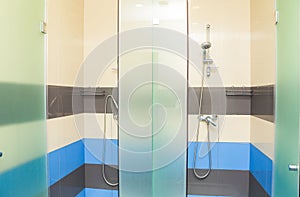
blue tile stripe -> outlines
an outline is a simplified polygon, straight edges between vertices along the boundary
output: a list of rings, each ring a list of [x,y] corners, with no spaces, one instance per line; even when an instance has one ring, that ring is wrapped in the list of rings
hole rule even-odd
[[[75,197],[86,197],[84,196],[89,197],[118,197],[118,191],[116,190],[112,190],[96,189],[86,188]]]
[[[103,148],[103,144],[105,141],[102,139],[84,139],[84,143],[85,147],[84,146],[85,162],[87,164],[103,164],[102,160],[103,152],[102,153]],[[105,163],[111,165],[118,165],[118,145],[117,147],[118,140],[115,140],[110,139],[106,140],[106,155]]]
[[[212,152],[212,169],[229,170],[239,170],[250,171],[250,143],[241,143],[219,142],[214,145]],[[102,152],[104,140],[102,139],[84,139],[85,148],[84,152],[85,156],[85,164],[102,164]],[[109,139],[107,140],[106,153],[106,164],[114,165],[118,165],[118,148],[116,145],[118,141]],[[190,142],[188,149],[188,168],[193,168],[194,148],[197,142]],[[208,168],[208,155],[202,158],[197,157],[197,168]],[[199,149],[202,145],[206,147],[205,143],[199,142]]]
[[[76,197],[85,197],[86,196],[85,193],[86,193],[85,190],[87,189],[83,189],[80,193],[75,196]]]
[[[96,189],[86,188],[80,192],[76,197],[108,197],[118,197],[118,191],[114,190],[110,190]],[[187,197],[230,197],[228,196],[211,196],[195,195],[187,195]]]
[[[250,171],[251,173],[256,179],[259,183],[270,196],[271,196],[272,190],[272,174],[273,164],[272,160],[258,149],[258,148],[251,144],[250,147]]]
[[[239,170],[250,171],[257,180],[269,195],[271,195],[272,181],[272,160],[265,155],[254,146],[248,143],[242,143],[220,142],[215,144],[212,150],[212,169],[229,170]],[[104,140],[100,139],[84,139],[84,140],[76,142],[60,149],[52,152],[48,154],[49,181],[50,185],[55,183],[79,167],[84,164],[102,164],[102,152]],[[118,149],[116,145],[118,141],[116,140],[108,140],[112,143],[107,143],[106,158],[106,164],[118,165]],[[192,169],[194,149],[196,142],[191,142],[188,148],[188,167]],[[207,155],[203,158],[197,158],[198,168],[206,168],[208,165],[208,157]],[[205,144],[198,142],[200,147]]]
[[[82,140],[73,143],[59,149],[52,152],[48,153],[48,182],[51,186],[52,185],[66,176],[84,164],[84,146]]]
[[[189,195],[186,197],[230,197],[228,196],[210,196],[196,195]]]
[[[223,142],[219,142],[214,144],[211,152],[212,158],[212,169],[219,170],[238,170],[249,171],[250,167],[249,163],[250,155],[250,143],[239,143]],[[193,168],[194,152],[195,147],[197,142],[191,142],[188,148],[188,168]],[[208,155],[202,158],[199,157],[199,154],[197,154],[197,163],[196,168],[208,168]],[[198,144],[199,150],[201,146],[206,147],[206,143],[198,142],[199,146]]]

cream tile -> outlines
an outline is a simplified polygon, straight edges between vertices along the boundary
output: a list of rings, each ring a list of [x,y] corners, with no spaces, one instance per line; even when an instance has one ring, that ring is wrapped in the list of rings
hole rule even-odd
[[[274,24],[274,16],[275,4],[274,0],[251,0],[251,82],[252,86],[266,85],[275,84],[276,56],[276,27]]]
[[[206,24],[211,24],[211,40],[212,46],[210,50],[211,56],[214,60],[215,63],[218,68],[213,70],[213,74],[219,72],[223,82],[223,86],[248,86],[251,84],[250,65],[250,0],[233,0],[219,1],[213,0],[209,1],[203,0],[190,0],[190,37],[200,44],[206,40],[206,35],[205,28]],[[199,75],[197,75],[193,69],[190,69],[190,80],[191,86],[199,86]]]
[[[47,152],[51,152],[67,145],[77,141],[81,139],[80,131],[79,131],[75,121],[81,120],[80,119],[80,115],[75,118],[75,116],[69,116],[60,118],[56,118],[47,120]]]
[[[91,114],[85,113],[84,116],[84,138],[103,138],[104,136],[104,114],[100,113],[96,114]],[[112,116],[112,114],[107,114],[107,119],[106,123],[107,125],[106,138],[109,139],[117,139],[118,131],[118,127],[117,122]]]
[[[261,151],[266,155],[273,160],[274,158],[274,149],[275,131],[275,124],[272,122],[266,121],[262,119],[252,116],[251,117],[251,143],[253,144]]]
[[[49,0],[47,3],[47,15],[48,23],[47,27],[48,31],[47,68],[47,84],[52,85],[63,85],[70,86],[74,85],[75,80],[79,69],[82,63],[83,59],[83,42],[84,36],[83,34],[84,30],[83,26],[84,22],[84,5],[82,0],[66,0],[62,1],[58,0]]]
[[[224,116],[219,116],[218,121],[219,126],[216,128],[210,126],[210,136],[212,141],[217,142],[215,141],[224,142],[250,142],[250,116],[246,115],[228,115]],[[197,115],[189,115],[189,141],[196,141],[197,117]],[[201,123],[199,139],[199,141],[207,141],[207,127],[205,123]]]

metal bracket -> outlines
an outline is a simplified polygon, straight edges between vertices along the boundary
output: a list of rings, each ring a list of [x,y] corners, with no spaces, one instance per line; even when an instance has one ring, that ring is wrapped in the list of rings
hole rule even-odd
[[[299,166],[294,164],[290,164],[288,165],[289,171],[298,171],[299,170]]]
[[[40,24],[40,32],[44,34],[47,34],[47,23],[45,21],[41,21]]]

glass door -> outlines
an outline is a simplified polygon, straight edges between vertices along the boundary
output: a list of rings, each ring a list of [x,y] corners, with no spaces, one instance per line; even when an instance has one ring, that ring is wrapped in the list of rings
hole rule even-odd
[[[300,38],[300,19],[299,15],[300,11],[300,4],[298,0],[287,1],[281,0],[277,0],[277,9],[279,13],[279,20],[277,26],[277,67],[276,102],[276,133],[275,152],[274,197],[280,197],[284,196],[295,197],[299,197],[299,121],[300,115],[299,113],[300,107],[299,103],[300,99],[300,69],[299,71],[300,65]]]
[[[158,0],[148,1],[120,0],[119,23],[119,121],[119,173],[120,183],[119,187],[120,197],[186,197],[186,157],[187,135],[187,41],[187,0],[170,0],[166,1]]]
[[[0,38],[0,65],[1,70],[0,75],[0,158],[0,196],[10,197],[23,196],[47,196],[46,167],[46,141],[45,118],[45,99],[44,70],[44,35],[40,31],[40,23],[44,16],[44,0],[30,0],[26,1],[22,0],[8,1],[2,0],[0,8],[0,21],[1,25]]]

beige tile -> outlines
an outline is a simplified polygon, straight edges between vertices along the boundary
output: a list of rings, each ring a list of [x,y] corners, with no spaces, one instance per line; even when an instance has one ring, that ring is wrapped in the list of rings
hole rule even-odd
[[[84,138],[103,138],[104,136],[104,113],[92,114],[85,113],[84,116]],[[112,116],[112,114],[107,114],[106,126],[107,126],[106,134],[106,138],[109,139],[117,139],[118,129],[117,122]]]
[[[274,24],[274,16],[275,4],[274,0],[251,0],[251,82],[252,86],[266,85],[275,84],[275,78],[276,62],[275,64],[276,56],[276,33],[275,35],[276,27]]]
[[[219,72],[225,86],[250,86],[250,42],[250,0],[227,0],[221,1],[213,0],[209,1],[203,0],[190,0],[190,35],[194,40],[200,44],[206,40],[206,33],[205,28],[206,24],[211,24],[211,40],[212,46],[210,51],[211,56],[214,60],[216,65],[218,68],[213,70],[212,74]],[[199,86],[199,76],[190,68],[190,81],[193,86]]]
[[[47,74],[47,84],[52,85],[63,85],[70,86],[74,85],[75,80],[80,66],[81,66],[83,59],[83,30],[84,14],[83,16],[84,7],[83,0],[66,0],[62,1],[58,0],[49,0],[47,3],[47,15],[48,23],[47,27],[48,31],[48,35]]]
[[[274,149],[275,129],[275,124],[271,122],[252,116],[251,117],[251,143],[253,144],[261,151],[270,158],[274,160]]]
[[[47,151],[50,152],[58,149],[81,139],[82,137],[78,128],[76,124],[80,119],[80,115],[77,115],[73,116],[68,116],[60,118],[56,118],[47,120]]]
[[[90,52],[105,40],[117,34],[117,0],[85,0],[84,3],[84,57],[86,58]]]
[[[112,37],[117,35],[117,0],[85,0],[84,3],[84,55],[85,59],[88,58],[90,53],[95,49],[104,41]],[[84,86],[94,86],[109,87],[113,87],[117,86],[117,72],[116,70],[117,66],[116,62],[112,62],[110,65],[106,65],[106,69],[100,75],[98,79],[98,84],[93,84],[87,79],[91,76],[88,73],[91,71],[85,71],[85,75],[87,75],[85,78]]]
[[[228,115],[224,116],[219,116],[218,121],[219,126],[217,128],[210,126],[210,137],[212,141],[227,142],[250,142],[250,116],[248,115]],[[189,115],[189,141],[196,141],[197,119],[197,115]],[[207,141],[207,127],[205,123],[201,123],[199,138],[199,141]]]

